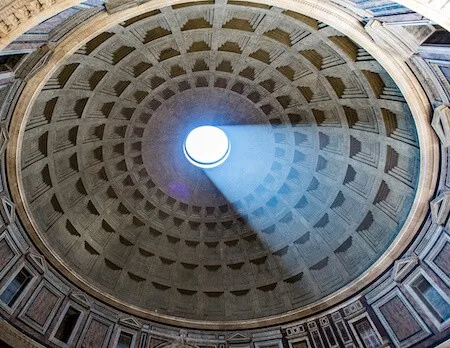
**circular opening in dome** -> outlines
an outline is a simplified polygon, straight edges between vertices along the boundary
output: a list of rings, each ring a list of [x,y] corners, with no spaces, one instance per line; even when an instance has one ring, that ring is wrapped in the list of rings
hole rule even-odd
[[[202,126],[194,129],[189,133],[184,142],[183,150],[186,157],[192,164],[201,168],[212,168],[220,165],[228,158],[231,148],[228,138],[224,131],[217,127],[211,126]]]

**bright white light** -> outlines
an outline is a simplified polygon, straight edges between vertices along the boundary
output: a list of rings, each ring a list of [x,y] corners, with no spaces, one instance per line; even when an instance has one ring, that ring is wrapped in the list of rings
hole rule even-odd
[[[231,147],[227,135],[220,128],[212,126],[202,126],[197,128],[196,128],[189,133],[184,143],[184,153],[187,159],[193,164],[202,168],[210,168],[215,167],[221,164],[226,160],[230,153]]]

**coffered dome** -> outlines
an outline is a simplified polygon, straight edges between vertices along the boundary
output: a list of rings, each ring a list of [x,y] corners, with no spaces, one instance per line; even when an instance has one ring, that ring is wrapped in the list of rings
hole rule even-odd
[[[73,272],[73,278],[124,307],[137,308],[143,313],[158,313],[187,319],[225,321],[261,318],[304,308],[342,289],[365,272],[380,258],[400,231],[414,201],[420,164],[417,134],[411,112],[395,83],[378,62],[348,37],[317,20],[282,8],[231,1],[224,3],[203,1],[161,8],[127,20],[95,36],[57,67],[42,89],[32,107],[22,140],[20,169],[27,206],[40,238],[56,256],[56,263]],[[228,133],[233,149],[227,161],[218,168],[204,170],[191,165],[183,155],[182,143],[189,130],[200,125],[218,125]]]

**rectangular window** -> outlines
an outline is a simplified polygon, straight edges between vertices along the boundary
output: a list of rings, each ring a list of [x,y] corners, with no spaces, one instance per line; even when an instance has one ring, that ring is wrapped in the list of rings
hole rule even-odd
[[[120,334],[116,348],[130,348],[132,343],[133,337],[133,335],[129,333],[123,332],[120,333]]]
[[[7,286],[0,296],[0,300],[8,306],[12,307],[18,298],[32,279],[32,276],[29,271],[24,268],[22,269]]]
[[[441,295],[430,283],[423,275],[419,275],[414,281],[411,286],[416,294],[431,312],[435,318],[437,318],[441,323],[446,321],[446,320],[450,319],[450,305]]]
[[[81,312],[73,307],[69,307],[64,316],[56,332],[55,336],[60,342],[68,343],[74,329],[81,314]]]
[[[362,318],[353,324],[359,337],[363,343],[365,348],[375,348],[381,346],[381,343],[376,333],[372,327],[368,319],[366,318]]]

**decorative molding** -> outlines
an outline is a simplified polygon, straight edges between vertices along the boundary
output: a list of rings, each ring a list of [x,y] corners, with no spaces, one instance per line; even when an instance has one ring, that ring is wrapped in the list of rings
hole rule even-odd
[[[411,257],[406,257],[406,258],[395,261],[392,274],[394,281],[398,282],[402,281],[411,270],[415,268],[415,267],[418,263],[419,262],[417,257],[415,256],[409,256]]]
[[[428,327],[418,314],[411,304],[407,300],[401,291],[397,288],[396,288],[372,305],[377,316],[383,325],[396,346],[405,347],[411,346],[429,336],[432,333]],[[418,331],[411,335],[405,337],[397,336],[402,333],[401,326],[406,324],[406,320],[410,320],[418,327]],[[395,313],[391,308],[389,311],[389,317],[385,317],[386,314],[383,314],[383,306],[391,306],[398,307]],[[400,328],[393,327],[393,323],[400,325]],[[401,316],[408,313],[408,317],[403,317]],[[397,314],[398,312],[398,317],[393,317]],[[401,313],[397,311],[401,309]]]
[[[384,23],[376,19],[372,18],[365,26],[366,31],[369,33],[376,43],[382,47],[391,51],[395,51],[403,60],[407,60],[416,53],[419,47],[436,29],[431,24],[426,22],[424,23]],[[416,30],[410,30],[413,26]]]
[[[282,337],[282,334],[280,330],[276,329],[277,330],[273,330],[255,333],[252,336],[253,341],[263,341],[277,339]]]
[[[307,331],[305,329],[304,325],[300,324],[302,325],[297,325],[292,327],[286,328],[285,333],[286,331],[286,336],[290,337],[294,337],[303,336],[307,335]]]
[[[417,290],[414,285],[416,281],[420,276],[425,279],[434,290],[434,292],[440,295],[444,302],[450,303],[450,299],[448,294],[442,289],[440,287],[424,269],[419,267],[404,281],[405,288],[414,299],[417,304],[421,307],[423,311],[426,315],[432,322],[435,327],[441,332],[450,326],[450,318],[445,319],[440,316],[435,309],[429,302],[429,301],[425,295],[420,296]]]
[[[1,155],[4,151],[7,145],[8,139],[8,132],[5,126],[1,126],[0,129],[0,153]]]
[[[361,301],[358,300],[353,303],[347,306],[343,309],[345,317],[348,319],[348,318],[352,318],[360,314],[364,311],[364,308],[361,302]]]
[[[86,308],[90,308],[92,304],[92,300],[85,294],[81,292],[73,292],[68,296],[81,305]]]
[[[4,264],[2,269],[0,269],[0,279],[2,279],[5,275],[16,262],[20,259],[21,255],[21,253],[16,244],[13,240],[8,230],[6,230],[0,234],[0,242],[2,242],[6,244],[7,245],[3,247],[3,254],[1,255],[4,259],[6,256],[4,253],[7,248],[10,250],[10,256],[9,260],[5,263]]]
[[[0,48],[1,50],[19,36],[38,24],[75,5],[79,4],[82,0],[20,0],[18,1],[12,0],[0,7]]]
[[[450,146],[450,107],[444,104],[435,108],[434,111],[431,125],[435,131],[440,140],[444,147]]]
[[[443,262],[441,261],[448,259],[448,248],[450,245],[450,235],[443,230],[440,229],[437,240],[433,239],[430,243],[431,247],[424,258],[424,262],[433,270],[446,285],[450,287],[450,275],[448,270],[442,268]],[[440,262],[438,261],[440,258]]]
[[[108,13],[113,13],[117,12],[137,6],[146,1],[144,0],[110,0],[105,3],[105,7]]]
[[[119,321],[121,324],[134,328],[138,328],[138,329],[142,327],[142,323],[136,319],[132,317],[126,317],[124,318],[120,318]]]
[[[25,60],[23,60],[19,66],[16,71],[16,77],[25,81],[27,81],[35,75],[47,62],[53,54],[53,49],[52,45],[47,43],[39,48],[28,56]]]
[[[251,341],[251,338],[243,334],[238,332],[231,335],[227,340],[230,343],[247,343]]]
[[[36,0],[32,1],[11,1],[11,3],[1,9],[2,15],[0,19],[0,37],[2,38],[7,35],[11,32],[15,30],[19,25],[24,24],[28,20],[35,16],[40,12],[54,5],[57,0]]]
[[[450,16],[447,14],[450,13],[450,0],[397,0],[396,2],[420,14],[443,27],[448,31],[450,31]]]
[[[0,10],[0,48],[5,47],[16,38],[39,23],[74,5],[79,4],[82,0],[24,0],[18,1],[11,0],[5,1]],[[446,0],[399,0],[398,3],[413,10],[450,31],[450,19],[448,15],[450,8],[450,1]],[[119,4],[120,0],[114,0],[105,6],[111,14],[112,13],[133,7],[142,3],[143,1],[128,0],[126,5]],[[350,1],[343,4],[347,11],[353,12],[358,17],[364,16],[363,12],[355,10],[355,6]]]
[[[83,307],[79,306],[78,304],[71,301],[69,301],[64,305],[64,309],[59,313],[59,317],[55,325],[54,325],[49,338],[49,341],[54,343],[59,346],[63,348],[68,348],[74,346],[73,342],[76,336],[86,314]],[[69,339],[65,342],[60,341],[55,335],[57,334],[59,328],[65,317],[70,307],[79,311],[79,315],[77,319],[73,328],[72,332],[68,338]]]
[[[44,273],[47,271],[47,264],[45,258],[39,254],[33,252],[29,252],[26,256],[29,261],[35,266],[39,273],[43,274]]]
[[[43,279],[34,291],[30,298],[22,309],[18,316],[19,319],[43,335],[47,331],[56,313],[64,299],[64,295],[47,280]],[[41,307],[43,303],[45,303],[45,307]]]
[[[433,222],[440,225],[445,225],[448,219],[449,214],[450,210],[450,191],[444,191],[438,196],[430,202],[430,206],[432,219]]]
[[[15,204],[9,199],[5,196],[1,197],[3,208],[7,217],[8,221],[9,224],[15,221]]]
[[[111,337],[114,327],[114,323],[111,321],[95,313],[91,312],[88,317],[78,342],[78,345],[81,346],[85,345],[85,342],[94,341],[95,339],[96,330],[101,326],[104,331],[103,343],[99,347],[106,348],[107,345]],[[94,325],[94,329],[90,328]]]
[[[306,332],[305,335],[303,337],[299,337],[288,341],[289,348],[293,348],[299,345],[302,346],[302,345],[305,346],[305,344],[307,348],[311,348],[311,346],[310,341],[308,336],[306,336]]]
[[[263,347],[272,348],[276,347],[279,348],[283,348],[283,346],[281,338],[279,339],[274,339],[267,341],[255,341],[253,344],[255,348],[265,348]]]

